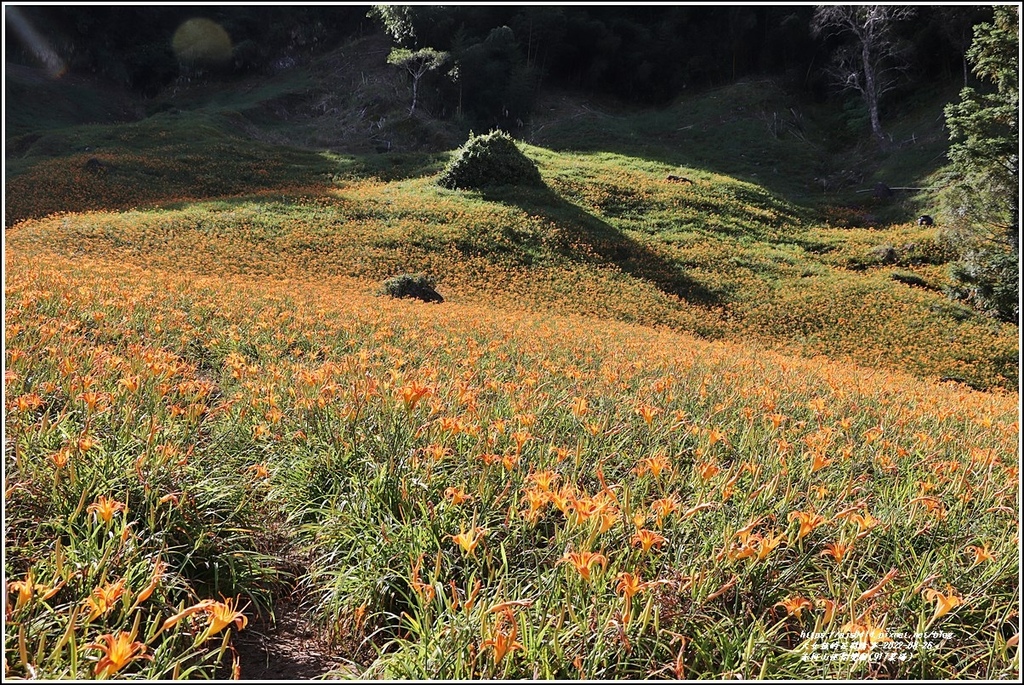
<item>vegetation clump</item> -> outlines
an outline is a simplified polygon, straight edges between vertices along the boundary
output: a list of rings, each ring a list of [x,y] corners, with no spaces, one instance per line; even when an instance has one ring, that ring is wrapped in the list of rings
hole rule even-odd
[[[443,302],[444,298],[436,291],[436,278],[419,272],[414,274],[399,274],[384,281],[382,285],[382,294],[395,298],[413,298],[428,302]]]
[[[967,54],[975,74],[995,86],[994,92],[980,93],[968,86],[961,91],[961,102],[945,107],[946,123],[950,131],[949,166],[947,172],[947,184],[941,196],[945,213],[943,240],[960,253],[960,260],[950,271],[955,283],[952,295],[991,315],[1008,322],[1016,322],[1019,317],[1019,116],[1018,59],[1019,13],[1011,7],[995,8],[994,22],[978,24],[974,30],[974,41]]]
[[[543,182],[536,164],[525,155],[507,133],[497,130],[483,135],[473,136],[457,151],[455,156],[442,172],[438,184],[449,189],[477,189],[506,185],[542,186]]]

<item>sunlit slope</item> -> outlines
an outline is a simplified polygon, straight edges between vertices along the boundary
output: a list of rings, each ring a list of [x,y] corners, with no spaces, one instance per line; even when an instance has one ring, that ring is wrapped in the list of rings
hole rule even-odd
[[[908,224],[882,228],[831,227],[758,186],[726,176],[616,154],[563,153],[527,146],[547,182],[544,189],[506,189],[482,193],[444,190],[434,182],[445,156],[332,157],[333,179],[290,190],[270,190],[219,199],[163,201],[153,208],[122,212],[79,212],[27,222],[8,232],[9,246],[36,244],[70,257],[84,254],[207,273],[306,276],[342,275],[380,280],[400,272],[427,271],[439,279],[442,294],[449,299],[518,306],[668,326],[712,338],[754,342],[807,355],[823,354],[883,368],[906,370],[934,378],[948,377],[980,387],[1016,387],[1017,361],[1016,329],[984,318],[949,301],[941,292],[948,255],[936,244],[935,229]],[[235,170],[243,187],[253,175]],[[280,158],[277,169],[292,169]]]
[[[1013,677],[1014,662],[1005,648],[1019,596],[1017,394],[985,393],[825,360],[793,358],[743,345],[603,319],[506,309],[466,288],[441,306],[373,297],[374,281],[270,265],[279,245],[234,235],[219,240],[208,205],[186,214],[72,215],[83,253],[71,260],[72,238],[40,223],[15,230],[6,254],[6,337],[7,507],[6,573],[59,586],[48,599],[19,599],[14,613],[35,672],[50,677],[80,677],[92,664],[53,647],[67,633],[79,644],[135,624],[157,658],[128,664],[123,673],[165,678],[177,664],[212,664],[222,637],[207,641],[201,612],[158,634],[159,626],[199,599],[242,596],[252,618],[300,557],[294,595],[367,677],[644,677],[675,665],[690,677]],[[881,626],[891,633],[938,629],[956,636],[933,650],[909,650],[907,661],[868,663],[801,660],[812,649],[800,631],[864,634]],[[77,610],[101,586],[123,579],[124,600],[87,622]],[[109,255],[104,226],[121,240],[169,245],[134,256],[125,244]],[[129,504],[105,525],[91,504],[101,496]],[[492,644],[513,626],[522,648],[498,658]],[[251,232],[273,237],[253,209],[241,206]],[[247,273],[229,267],[245,246],[253,254]],[[178,219],[177,231],[155,232],[153,216]],[[31,672],[12,648],[12,673]]]

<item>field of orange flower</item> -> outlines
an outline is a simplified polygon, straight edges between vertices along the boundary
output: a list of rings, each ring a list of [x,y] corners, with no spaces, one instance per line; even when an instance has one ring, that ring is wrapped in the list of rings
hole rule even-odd
[[[247,207],[212,206],[194,213],[75,215],[17,228],[7,236],[5,350],[6,666],[7,677],[208,677],[246,671],[235,655],[234,637],[289,591],[364,678],[686,678],[1013,677],[1018,674],[1019,428],[1016,393],[985,393],[833,361],[796,357],[613,320],[549,314],[466,299],[438,306],[374,297],[372,279],[267,269],[273,249],[291,236]],[[218,223],[184,223],[179,217],[210,219],[230,211],[247,213],[252,264],[223,269]],[[147,244],[169,246],[150,266],[126,256]],[[177,220],[180,236],[159,228]],[[82,254],[68,260],[72,239]]]
[[[287,597],[348,665],[338,677],[443,679],[486,678],[1016,678],[1020,672],[1018,329],[954,304],[942,294],[948,260],[935,228],[873,222],[844,208],[811,209],[720,171],[763,131],[732,117],[726,129],[680,134],[678,108],[642,121],[669,125],[679,153],[719,154],[718,162],[692,169],[651,146],[629,155],[638,119],[569,118],[522,148],[542,170],[544,189],[446,191],[434,183],[446,154],[334,155],[279,147],[240,136],[254,125],[228,93],[217,107],[165,112],[129,125],[68,127],[17,136],[7,161],[5,247],[5,678],[244,678],[253,668],[238,634],[267,628]],[[380,297],[379,282],[402,271],[434,275],[446,302],[436,306]],[[810,143],[772,139],[739,165],[746,177],[769,176],[760,159],[802,168],[818,157]],[[557,139],[588,141],[608,127],[613,152],[558,151]],[[800,179],[773,176],[778,188],[799,196]]]
[[[981,388],[1017,389],[1017,327],[989,319],[949,301],[941,291],[948,257],[936,244],[935,229],[904,225],[883,228],[837,229],[815,225],[795,208],[746,183],[710,174],[683,188],[662,180],[666,167],[612,155],[569,155],[532,148],[550,187],[514,193],[469,194],[437,188],[430,174],[389,181],[362,176],[296,188],[265,189],[258,193],[195,202],[178,200],[156,209],[56,213],[23,223],[12,231],[24,242],[42,242],[69,257],[104,255],[143,265],[185,267],[205,273],[348,276],[381,280],[404,271],[426,271],[437,277],[444,292],[456,297],[574,312],[689,331],[708,338],[744,341],[808,356],[821,354],[875,367],[909,371],[926,377],[950,378]],[[897,261],[890,267],[870,255],[876,246],[894,245]],[[632,211],[619,211],[626,200],[637,203]]]

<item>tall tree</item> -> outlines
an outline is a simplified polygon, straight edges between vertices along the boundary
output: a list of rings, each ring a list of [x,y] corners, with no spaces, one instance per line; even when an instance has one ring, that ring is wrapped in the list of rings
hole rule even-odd
[[[419,81],[426,73],[442,66],[448,59],[448,53],[429,48],[423,48],[415,51],[399,48],[392,50],[387,59],[389,64],[402,68],[408,72],[412,78],[412,103],[410,109],[410,115],[414,113],[417,103]]]
[[[999,6],[994,9],[993,22],[975,25],[973,43],[967,55],[976,76],[992,84],[995,91],[980,93],[970,86],[962,89],[960,102],[948,105],[945,112],[951,143],[948,155],[950,163],[946,187],[942,196],[947,236],[961,251],[962,259],[952,273],[961,284],[960,293],[979,307],[1008,320],[1016,320],[1019,313],[1019,210],[1018,201],[1020,184],[1019,153],[1019,10],[1017,6]]]
[[[879,110],[882,95],[895,86],[899,68],[902,64],[900,43],[893,29],[896,23],[911,18],[915,13],[915,8],[886,5],[859,6],[833,5],[817,7],[812,22],[812,31],[817,36],[840,36],[853,39],[835,51],[829,74],[840,87],[858,92],[864,101],[869,113],[872,134],[880,146],[886,146],[887,140],[881,126]]]

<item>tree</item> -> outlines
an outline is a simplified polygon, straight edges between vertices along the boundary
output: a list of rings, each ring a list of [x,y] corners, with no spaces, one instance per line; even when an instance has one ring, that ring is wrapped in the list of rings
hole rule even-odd
[[[895,86],[898,73],[903,64],[902,47],[893,30],[896,23],[911,18],[915,13],[915,8],[894,6],[860,6],[817,6],[812,21],[812,31],[815,36],[853,37],[853,41],[839,47],[834,55],[829,74],[840,87],[858,92],[864,101],[869,113],[872,134],[880,146],[886,146],[887,140],[880,124],[879,105],[882,95]]]
[[[994,92],[980,93],[970,86],[962,89],[959,103],[947,105],[945,113],[951,141],[946,186],[941,197],[945,224],[944,235],[962,254],[952,273],[961,286],[955,293],[1003,319],[1016,321],[1019,313],[1019,80],[1018,44],[1019,16],[1017,6],[999,6],[994,9],[993,22],[975,25],[973,43],[967,54],[975,75],[995,85]]]
[[[418,95],[418,85],[421,78],[429,71],[439,68],[448,60],[448,53],[429,48],[424,48],[414,51],[406,49],[397,48],[392,50],[387,59],[389,64],[405,69],[412,76],[412,103],[410,109],[410,115],[415,111]]]

